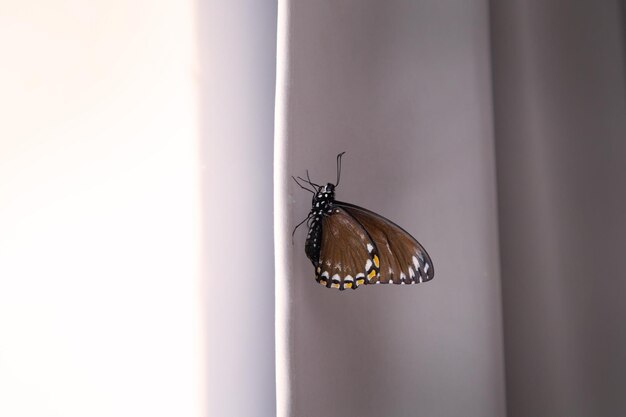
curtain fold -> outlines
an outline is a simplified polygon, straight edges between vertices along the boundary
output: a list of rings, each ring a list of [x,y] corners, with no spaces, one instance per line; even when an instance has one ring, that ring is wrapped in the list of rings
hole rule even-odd
[[[278,416],[504,416],[505,409],[495,174],[489,44],[489,13],[487,1],[442,2],[438,1],[280,1],[275,159],[275,195]],[[307,167],[314,181],[322,183],[335,181],[335,155],[346,150],[337,198],[370,208],[402,225],[427,247],[437,270],[434,281],[410,287],[380,286],[341,292],[323,288],[315,282],[313,268],[304,253],[305,231],[299,231],[291,243],[291,230],[310,210],[310,195],[291,182],[290,175],[304,175]]]
[[[284,0],[280,2],[275,160],[276,208],[278,416],[374,416],[606,416],[626,413],[626,328],[624,324],[626,205],[625,1],[592,2],[460,1],[322,1]],[[413,287],[374,287],[341,293],[319,287],[303,250],[304,232],[298,233],[292,245],[290,231],[308,213],[310,196],[288,178],[309,169],[314,182],[334,181],[334,156],[346,150],[338,198],[375,210],[397,222],[420,239],[432,255],[437,273],[433,282]]]
[[[626,414],[626,328],[622,319],[626,313],[623,300],[626,289],[625,271],[626,235],[626,121],[623,17],[619,2],[529,2],[513,1],[492,1],[495,115],[504,319],[508,416],[605,416]]]
[[[233,2],[211,0],[198,3],[198,27],[200,66],[199,89],[201,124],[199,128],[204,222],[202,226],[204,294],[206,305],[208,344],[207,360],[208,386],[205,392],[209,416],[270,416],[275,414],[274,307],[272,224],[273,116],[276,37],[276,2],[252,0]]]

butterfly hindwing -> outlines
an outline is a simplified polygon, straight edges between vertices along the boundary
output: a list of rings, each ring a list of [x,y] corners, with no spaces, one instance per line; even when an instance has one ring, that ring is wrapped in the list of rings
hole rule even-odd
[[[379,283],[410,284],[430,281],[434,276],[434,268],[430,257],[422,245],[406,231],[391,221],[373,212],[355,205],[336,201],[335,206],[340,208],[346,212],[359,223],[373,241],[380,259],[380,269],[378,279]]]
[[[321,246],[316,267],[316,280],[329,288],[337,288],[341,290],[350,288],[355,289],[360,285],[376,282],[378,278],[380,261],[378,253],[371,237],[359,222],[342,208],[334,207],[331,212],[323,217],[322,221]]]

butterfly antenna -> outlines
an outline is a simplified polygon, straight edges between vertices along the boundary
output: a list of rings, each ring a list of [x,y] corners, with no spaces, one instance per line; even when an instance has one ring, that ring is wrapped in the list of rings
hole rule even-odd
[[[338,186],[340,181],[341,167],[341,162],[342,156],[346,153],[345,151],[337,155],[337,181],[335,185],[336,188]]]
[[[308,168],[306,171],[307,177],[309,184],[310,184],[318,188],[319,188],[321,187],[317,184],[312,182],[310,178]]]
[[[308,188],[307,188],[301,184],[300,184],[296,178],[292,176],[292,178],[300,187],[301,188],[307,191],[313,193],[311,194],[315,194],[316,193],[312,190]],[[298,178],[300,178],[299,176]]]
[[[299,176],[297,178],[302,181],[309,184],[313,187],[317,189],[321,187],[320,186],[313,183],[312,183],[306,179]]]
[[[318,189],[316,188],[320,188],[320,186],[311,181],[311,179],[302,178],[301,176],[298,176],[298,179],[303,182],[305,182],[311,186],[312,187]],[[307,170],[306,175],[308,178],[309,174],[309,170]]]
[[[299,227],[308,220],[311,216],[309,215],[301,222],[295,227],[292,233],[292,245],[294,242],[294,236],[297,229]]]

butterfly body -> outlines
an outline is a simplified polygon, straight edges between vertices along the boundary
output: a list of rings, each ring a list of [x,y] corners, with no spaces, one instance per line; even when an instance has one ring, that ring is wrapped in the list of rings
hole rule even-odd
[[[318,262],[322,238],[322,221],[324,216],[332,214],[332,207],[334,200],[334,186],[329,188],[326,186],[319,190],[319,192],[314,195],[312,201],[312,208],[309,214],[311,221],[309,225],[309,230],[305,244],[305,252],[307,256],[314,264]]]
[[[336,185],[329,183],[323,187],[300,178],[312,186],[314,191],[297,184],[313,193],[312,207],[307,218],[309,228],[305,246],[305,252],[315,268],[316,281],[324,286],[341,290],[357,288],[362,285],[391,283],[405,285],[430,281],[434,276],[434,269],[431,258],[420,243],[402,228],[389,220],[371,211],[355,205],[335,200]],[[340,166],[341,153],[338,157],[338,185]]]

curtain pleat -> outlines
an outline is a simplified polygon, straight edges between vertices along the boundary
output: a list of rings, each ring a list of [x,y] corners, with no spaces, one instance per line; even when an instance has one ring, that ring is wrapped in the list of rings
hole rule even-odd
[[[501,252],[508,416],[610,416],[626,414],[626,326],[622,323],[626,312],[623,300],[626,289],[626,263],[626,119],[623,15],[618,2],[551,2],[493,1],[492,8],[495,115]]]
[[[277,273],[277,330],[278,416],[288,416],[503,416],[505,407],[497,219],[489,39],[489,13],[487,1],[317,1],[287,0],[280,2],[275,159],[275,217]],[[310,195],[291,181],[290,175],[304,175],[307,168],[315,183],[335,182],[335,155],[346,150],[337,198],[365,206],[399,223],[425,245],[434,260],[436,275],[434,281],[410,287],[390,286],[367,287],[343,292],[324,288],[315,282],[313,268],[304,253],[305,231],[299,230],[292,245],[291,230],[310,210]]]

